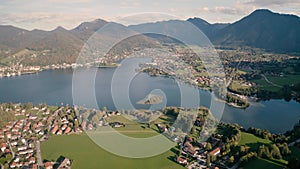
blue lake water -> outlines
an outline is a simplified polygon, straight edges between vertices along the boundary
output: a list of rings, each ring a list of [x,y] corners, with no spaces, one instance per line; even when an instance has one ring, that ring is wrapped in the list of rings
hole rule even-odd
[[[73,105],[72,88],[73,69],[65,69],[63,70],[48,70],[35,74],[20,76],[5,78],[0,78],[0,102],[11,102],[20,103],[32,102],[36,104],[41,103],[46,103],[52,105],[60,105],[61,103]],[[232,123],[236,123],[247,128],[251,126],[269,130],[276,133],[281,133],[292,128],[295,123],[300,119],[300,104],[294,101],[287,102],[283,100],[270,100],[272,101],[252,102],[250,107],[245,110],[232,107],[226,105],[222,117],[222,121]],[[165,104],[168,106],[180,106],[180,94],[178,84],[174,79],[163,77],[152,77],[144,73],[138,73],[133,79],[129,87],[129,94],[131,103],[137,108],[147,108],[147,106],[134,104],[139,100],[143,99],[148,94],[155,89],[159,89],[163,91],[167,100]],[[109,109],[115,109],[115,107],[111,92],[111,83],[115,68],[103,68],[99,69],[95,68],[78,70],[77,76],[85,77],[89,74],[90,70],[97,71],[95,82],[95,94],[99,108],[105,107]],[[211,102],[211,93],[203,90],[199,90],[200,96],[200,105],[210,106]],[[116,87],[123,91],[123,84],[119,82]]]

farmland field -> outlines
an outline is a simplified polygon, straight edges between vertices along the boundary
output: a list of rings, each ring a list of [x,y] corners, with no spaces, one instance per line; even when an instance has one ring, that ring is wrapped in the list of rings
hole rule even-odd
[[[241,139],[238,145],[244,145],[248,146],[253,150],[257,150],[259,146],[263,144],[267,144],[272,143],[269,140],[263,139],[255,136],[255,135],[243,132],[241,132]]]
[[[273,91],[275,92],[280,90],[282,88],[278,87],[279,86],[280,86],[288,85],[300,83],[300,75],[285,75],[282,77],[266,76],[269,81],[277,85],[279,85],[277,86],[275,86],[269,83],[263,78],[257,80],[253,80],[253,82],[257,83],[260,88],[266,90]],[[294,83],[291,83],[292,82]]]
[[[281,169],[285,167],[283,166],[278,164],[270,161],[269,160],[261,159],[260,158],[258,159],[251,161],[244,166],[243,169]]]
[[[175,169],[179,169],[184,168],[169,159],[175,156],[174,149],[168,151],[160,155],[154,157],[142,159],[131,159],[118,156],[110,153],[97,146],[87,135],[83,134],[73,135],[69,135],[53,136],[47,141],[42,143],[41,147],[42,153],[42,157],[44,160],[55,161],[61,156],[64,156],[73,160],[72,168],[77,169],[85,168],[87,169],[100,168],[105,169],[118,168],[127,169],[141,169],[139,168],[148,169],[168,169],[170,168]]]

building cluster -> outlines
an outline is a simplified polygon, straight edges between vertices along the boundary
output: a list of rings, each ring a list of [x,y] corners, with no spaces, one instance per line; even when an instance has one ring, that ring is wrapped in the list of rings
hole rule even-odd
[[[20,65],[22,66],[4,67],[0,67],[0,77],[3,77],[18,76],[23,74],[27,74],[34,73],[38,72],[42,70],[40,66],[24,66]]]
[[[75,114],[74,110],[70,108],[66,110],[64,107],[61,107],[55,111],[51,117],[50,115],[48,121],[50,122],[51,134],[58,135],[66,134],[70,134],[75,132],[77,133],[81,133],[82,131],[82,129],[80,127],[79,122],[76,115]]]
[[[74,109],[70,109],[65,110],[64,106],[50,114],[50,109],[46,107],[34,107],[30,109],[21,109],[17,103],[14,107],[14,110],[8,109],[6,110],[12,112],[16,120],[9,122],[0,129],[0,158],[7,159],[4,163],[8,164],[8,168],[37,168],[41,167],[50,168],[48,163],[43,164],[41,159],[38,158],[41,157],[40,142],[44,141],[48,139],[50,134],[69,134],[73,132],[79,132],[83,131],[78,127],[76,129],[74,124],[70,125],[69,119],[65,116],[60,116],[64,110],[68,117],[73,117],[73,120],[76,119],[75,116],[71,116],[69,112],[70,112]]]
[[[55,162],[48,161],[44,163],[44,168],[47,169],[54,169],[52,168],[59,169],[71,169],[71,163],[72,163],[70,159],[63,157],[63,159]]]
[[[216,157],[214,158],[220,157],[221,153],[221,148],[223,145],[222,141],[219,140],[214,138],[209,141],[205,142],[197,143],[193,142],[191,138],[187,137],[186,137],[184,141],[180,145],[181,155],[177,157],[177,161],[178,163],[188,167],[190,169],[205,169],[210,168],[215,169],[219,166],[213,163],[207,164],[207,158]],[[208,151],[206,146],[208,145],[208,144],[212,145],[212,149]],[[194,161],[190,164],[189,161]]]
[[[20,120],[12,121],[8,122],[5,126],[0,129],[1,146],[4,154],[10,153],[12,158],[9,164],[9,168],[18,168],[22,167],[33,168],[37,168],[36,155],[36,141],[41,138],[44,137],[47,132],[47,117],[42,117],[28,112],[24,109],[16,109],[14,115],[14,116],[18,117],[22,116],[22,118],[16,118]],[[38,110],[41,111],[43,110]]]

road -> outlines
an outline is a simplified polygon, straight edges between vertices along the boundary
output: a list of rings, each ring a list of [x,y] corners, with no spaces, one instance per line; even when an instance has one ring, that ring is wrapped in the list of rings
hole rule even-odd
[[[14,152],[10,143],[9,141],[8,143],[9,147],[12,154],[12,157],[14,160],[15,156],[15,152]]]
[[[37,162],[38,166],[43,166],[43,164],[41,154],[40,145],[40,141],[37,141],[36,144],[36,150],[37,158],[38,164]]]
[[[265,79],[266,82],[276,87],[282,88],[280,87],[283,87],[279,85],[272,82],[268,80],[266,76],[262,74],[261,76]]]

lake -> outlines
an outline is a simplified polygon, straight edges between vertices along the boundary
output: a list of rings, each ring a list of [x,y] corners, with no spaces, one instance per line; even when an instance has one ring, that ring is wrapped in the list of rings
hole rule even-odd
[[[49,70],[34,74],[4,78],[0,78],[0,102],[6,102],[23,103],[32,102],[36,104],[41,103],[46,103],[50,105],[60,105],[63,103],[73,105],[72,90],[72,85],[73,69],[62,69],[60,70]],[[226,105],[222,117],[222,121],[230,123],[236,123],[247,128],[251,126],[269,130],[276,133],[282,133],[292,128],[295,123],[300,119],[300,104],[294,101],[287,102],[283,100],[269,100],[271,101],[252,102],[250,107],[244,110],[232,107]],[[139,105],[135,103],[142,99],[155,89],[160,89],[153,92],[163,91],[167,102],[161,103],[170,106],[180,106],[180,94],[178,84],[174,79],[165,77],[152,77],[144,73],[140,73],[134,76],[129,87],[129,94],[131,103],[137,108],[146,108],[150,105]],[[97,71],[95,82],[95,92],[98,105],[100,108],[105,107],[112,110],[116,109],[111,92],[111,83],[115,68],[93,68],[83,69],[84,68],[78,70],[77,76],[84,77],[89,75],[90,71]],[[200,98],[200,105],[210,106],[211,102],[211,93],[203,90],[199,90]],[[122,92],[124,84],[120,83],[117,83],[116,88]],[[120,78],[120,82],[122,82],[122,78],[126,79],[126,76]],[[89,100],[83,96],[83,100]],[[191,87],[186,85],[185,87]]]

